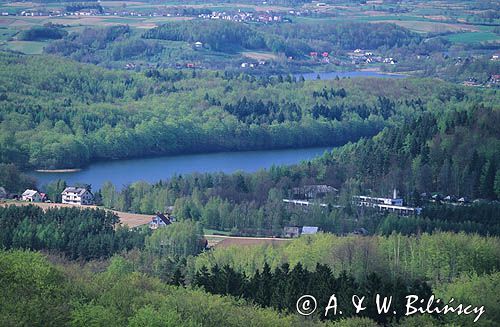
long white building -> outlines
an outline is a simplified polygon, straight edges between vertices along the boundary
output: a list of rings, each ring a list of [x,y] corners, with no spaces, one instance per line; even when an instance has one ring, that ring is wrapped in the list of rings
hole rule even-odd
[[[397,197],[397,192],[398,191],[394,190],[393,198],[372,197],[368,196],[354,196],[355,202],[358,206],[361,206],[373,208],[383,211],[393,212],[399,215],[412,215],[421,213],[422,208],[405,206],[403,204],[403,199]]]

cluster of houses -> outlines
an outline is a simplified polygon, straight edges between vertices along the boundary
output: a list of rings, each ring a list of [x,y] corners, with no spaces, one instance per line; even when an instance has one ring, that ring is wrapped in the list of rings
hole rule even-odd
[[[366,63],[364,64],[379,63],[389,64],[393,65],[397,63],[397,59],[390,57],[383,57],[379,55],[375,55],[373,52],[369,51],[365,51],[361,49],[356,49],[352,52],[348,53],[348,55],[351,60],[352,64],[357,64]]]
[[[272,23],[278,23],[282,22],[286,20],[283,16],[269,11],[262,13],[245,12],[240,10],[236,12],[231,13],[223,12],[217,12],[215,11],[209,14],[199,14],[198,17],[202,19],[221,20],[231,21],[238,22],[249,22]]]
[[[62,203],[68,204],[79,205],[90,205],[94,204],[94,197],[92,193],[87,189],[82,187],[66,187],[61,194]],[[22,201],[31,202],[50,202],[46,194],[32,189],[27,189],[22,193],[21,198]]]
[[[489,87],[487,88],[496,87],[496,88],[500,87],[500,74],[493,74],[485,81],[480,81],[476,78],[472,77],[462,82],[462,85],[466,86],[479,87]]]
[[[325,51],[319,51],[321,52],[313,51],[309,53],[309,57],[314,61],[322,63],[330,63],[331,61],[330,55],[329,52]]]
[[[240,67],[244,69],[249,68],[255,68],[259,66],[263,66],[266,65],[266,61],[264,60],[260,60],[257,62],[252,63],[250,62],[245,62],[241,63]]]
[[[471,201],[466,197],[462,197],[451,195],[442,195],[438,193],[432,194],[424,192],[420,194],[420,198],[422,201],[426,201],[436,203],[448,204],[457,205],[466,205],[470,204]],[[480,201],[478,200],[474,200],[475,202]]]
[[[305,211],[309,207],[314,205],[326,208],[342,208],[342,206],[323,203],[321,199],[330,194],[334,197],[338,197],[339,190],[329,185],[305,185],[303,186],[292,188],[292,199],[282,199],[283,202],[291,206],[298,207],[303,207]],[[397,196],[397,191],[394,189],[392,198],[376,197],[361,195],[354,196],[352,201],[354,205],[375,209],[381,211],[395,213],[402,216],[415,215],[419,215],[423,209],[419,207],[404,206],[404,199]]]
[[[296,226],[285,226],[283,230],[283,237],[288,238],[296,238],[302,235],[312,235],[318,233],[319,229],[318,227],[312,226],[304,226],[300,227]]]
[[[391,57],[385,57],[377,55],[370,51],[365,51],[360,49],[356,49],[347,53],[347,59],[343,58],[335,58],[327,51],[311,51],[309,54],[309,58],[314,62],[323,64],[327,64],[332,63],[336,65],[349,65],[370,64],[377,63],[394,65],[398,62],[395,58]]]

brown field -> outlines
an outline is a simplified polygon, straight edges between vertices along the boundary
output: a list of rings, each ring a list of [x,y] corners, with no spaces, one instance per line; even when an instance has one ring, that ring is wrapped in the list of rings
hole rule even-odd
[[[39,5],[32,2],[10,2],[12,3],[7,3],[3,4],[4,6],[17,7],[30,7]]]
[[[277,238],[241,237],[226,236],[212,235],[205,235],[208,241],[210,247],[214,247],[221,248],[232,246],[248,246],[265,244],[269,244],[278,245],[284,242],[290,241],[290,239]]]
[[[385,16],[390,15],[390,13],[382,11],[365,11],[361,12],[362,15],[371,16],[369,17]]]
[[[101,16],[81,17],[77,16],[55,17],[24,17],[20,18],[16,17],[2,18],[0,22],[0,26],[8,26],[19,30],[26,29],[34,25],[40,25],[49,22],[57,24],[62,24],[72,26],[105,26],[122,25],[127,24],[133,27],[148,29],[153,28],[161,24],[170,21],[187,20],[194,19],[191,17],[130,17],[106,16]]]
[[[131,5],[141,5],[148,4],[147,2],[133,1],[102,1],[99,3],[103,6],[114,7],[121,6],[124,4],[128,6]]]
[[[430,15],[426,16],[423,16],[424,18],[437,21],[445,21],[450,19],[449,17],[440,15]]]
[[[116,211],[114,210],[104,209],[111,211],[117,215],[120,219],[121,223],[130,227],[135,227],[149,223],[151,221],[152,215],[136,214]],[[95,206],[81,206],[68,204],[54,203],[35,203],[19,201],[9,201],[0,203],[0,206],[15,205],[30,205],[30,204],[38,206],[45,210],[49,208],[75,207],[84,208],[93,208],[91,209],[99,208],[103,209],[104,208]]]
[[[272,60],[277,59],[277,58],[276,54],[269,52],[261,52],[245,51],[247,52],[242,52],[242,55],[245,57],[256,60]]]
[[[457,24],[441,23],[435,22],[413,21],[391,20],[384,20],[382,21],[373,21],[376,23],[393,23],[400,26],[419,32],[448,32],[471,31],[478,31],[478,29],[474,27],[469,25]]]

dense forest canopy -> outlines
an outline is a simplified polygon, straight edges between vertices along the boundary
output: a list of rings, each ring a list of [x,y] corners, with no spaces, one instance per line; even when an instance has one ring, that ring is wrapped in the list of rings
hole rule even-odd
[[[119,227],[119,220],[117,216],[109,211],[73,208],[49,209],[45,211],[39,207],[33,206],[1,206],[0,211],[0,225],[2,231],[0,235],[0,245],[5,249],[15,248],[52,251],[60,253],[71,259],[96,259],[109,257],[115,253],[142,247],[146,233],[135,230],[131,231],[126,227]]]
[[[41,41],[51,39],[60,39],[69,34],[64,30],[57,26],[51,25],[46,25],[44,26],[34,26],[27,30],[22,32],[18,37],[19,40],[26,41]]]
[[[378,326],[377,322],[399,327],[424,323],[432,326],[449,324],[468,325],[475,317],[463,315],[446,315],[442,317],[423,315],[404,317],[404,297],[407,292],[427,298],[432,294],[446,301],[452,297],[460,303],[485,306],[486,310],[477,325],[488,326],[498,319],[499,313],[495,303],[498,287],[498,239],[443,233],[430,236],[425,234],[420,238],[396,235],[386,238],[336,238],[329,235],[318,235],[301,238],[281,246],[250,246],[243,251],[237,247],[222,248],[177,262],[168,252],[153,254],[149,251],[133,251],[114,256],[110,261],[71,262],[54,254],[50,255],[18,250],[0,251],[0,276],[1,280],[0,315],[2,323],[24,322],[34,326],[60,325],[85,326],[91,324],[111,326],[149,326],[153,325],[198,326],[240,326],[244,324],[251,326]],[[348,303],[351,293],[366,296],[372,302],[376,293],[394,297],[394,307],[401,313],[396,316],[377,314],[374,305],[357,315]],[[296,299],[303,294],[313,294],[318,298],[320,310],[307,320],[294,313]],[[337,294],[345,314],[323,316],[322,312],[333,290]],[[21,306],[30,308],[28,312],[16,310]]]
[[[233,52],[239,50],[239,48],[269,50],[275,52],[283,52],[287,55],[300,56],[308,55],[310,51],[321,47],[325,51],[331,51],[335,49],[354,49],[359,48],[370,49],[399,47],[407,45],[411,42],[419,43],[422,38],[406,29],[393,24],[376,24],[353,22],[345,23],[289,24],[255,27],[239,23],[220,21],[203,21],[196,20],[185,22],[172,22],[144,32],[143,37],[150,39],[162,39],[166,40],[194,42],[201,41],[208,44],[210,48],[216,51]]]
[[[254,174],[195,174],[188,176],[179,176],[151,185],[141,182],[126,186],[120,193],[108,182],[103,188],[103,201],[108,207],[139,212],[151,213],[174,204],[176,217],[201,221],[206,228],[230,231],[241,234],[260,234],[270,230],[275,235],[280,235],[283,227],[292,225],[317,225],[323,230],[340,234],[352,232],[358,228],[365,228],[371,233],[389,234],[394,230],[407,234],[439,230],[462,231],[496,235],[500,232],[498,221],[498,203],[493,201],[500,199],[500,168],[496,166],[500,156],[498,126],[499,114],[495,98],[490,102],[478,102],[477,96],[456,89],[448,97],[461,101],[457,103],[425,109],[424,102],[415,100],[406,104],[420,108],[401,122],[390,125],[376,136],[343,146],[315,160],[290,167],[276,167]],[[367,194],[380,195],[389,194],[396,187],[407,205],[425,206],[421,216],[402,219],[392,216],[353,208],[350,196]],[[281,200],[293,196],[291,190],[295,187],[310,184],[322,184],[331,185],[341,190],[340,195],[321,200],[333,206],[341,205],[340,209],[314,207],[310,210],[291,210]],[[261,111],[279,115],[272,103],[262,104],[253,109],[254,103],[244,99],[235,106],[226,106],[226,110],[236,113],[242,121],[262,122]],[[484,203],[480,202],[465,206],[431,204],[430,196],[437,193],[474,200],[485,199]],[[379,98],[381,112],[371,114],[392,116],[395,109],[386,98]],[[322,112],[332,113],[331,119],[339,119],[337,113],[340,109],[331,110],[324,106],[318,108],[318,117]],[[363,106],[354,108],[361,118],[371,111]],[[330,96],[333,92],[323,89],[316,97]],[[437,96],[444,100],[444,93],[436,92]]]
[[[225,74],[210,72],[189,72],[151,69],[144,73],[110,71],[48,56],[34,57],[2,53],[2,60],[0,100],[1,147],[0,157],[3,163],[14,163],[21,167],[54,168],[82,166],[91,160],[136,157],[140,156],[230,150],[241,150],[330,145],[339,145],[374,135],[390,122],[434,106],[428,82],[414,80],[303,81],[287,76],[257,78],[252,76]],[[437,101],[450,107],[462,102],[492,102],[491,92],[477,92],[439,82]],[[256,116],[246,113],[262,103],[272,106]],[[331,91],[333,87],[343,96],[313,96]]]

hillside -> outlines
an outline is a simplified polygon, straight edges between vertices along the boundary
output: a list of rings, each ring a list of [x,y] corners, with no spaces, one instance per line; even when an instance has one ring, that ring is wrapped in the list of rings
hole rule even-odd
[[[1,144],[0,163],[13,163],[22,168],[75,168],[97,160],[184,153],[318,146],[325,145],[333,146],[375,135],[388,123],[421,110],[432,100],[430,82],[414,80],[302,81],[286,76],[263,78],[206,71],[180,71],[151,69],[143,73],[112,71],[49,56],[31,56],[2,53],[0,75],[0,102]],[[442,89],[445,104],[463,101],[467,91],[461,88],[440,82],[437,87]]]

